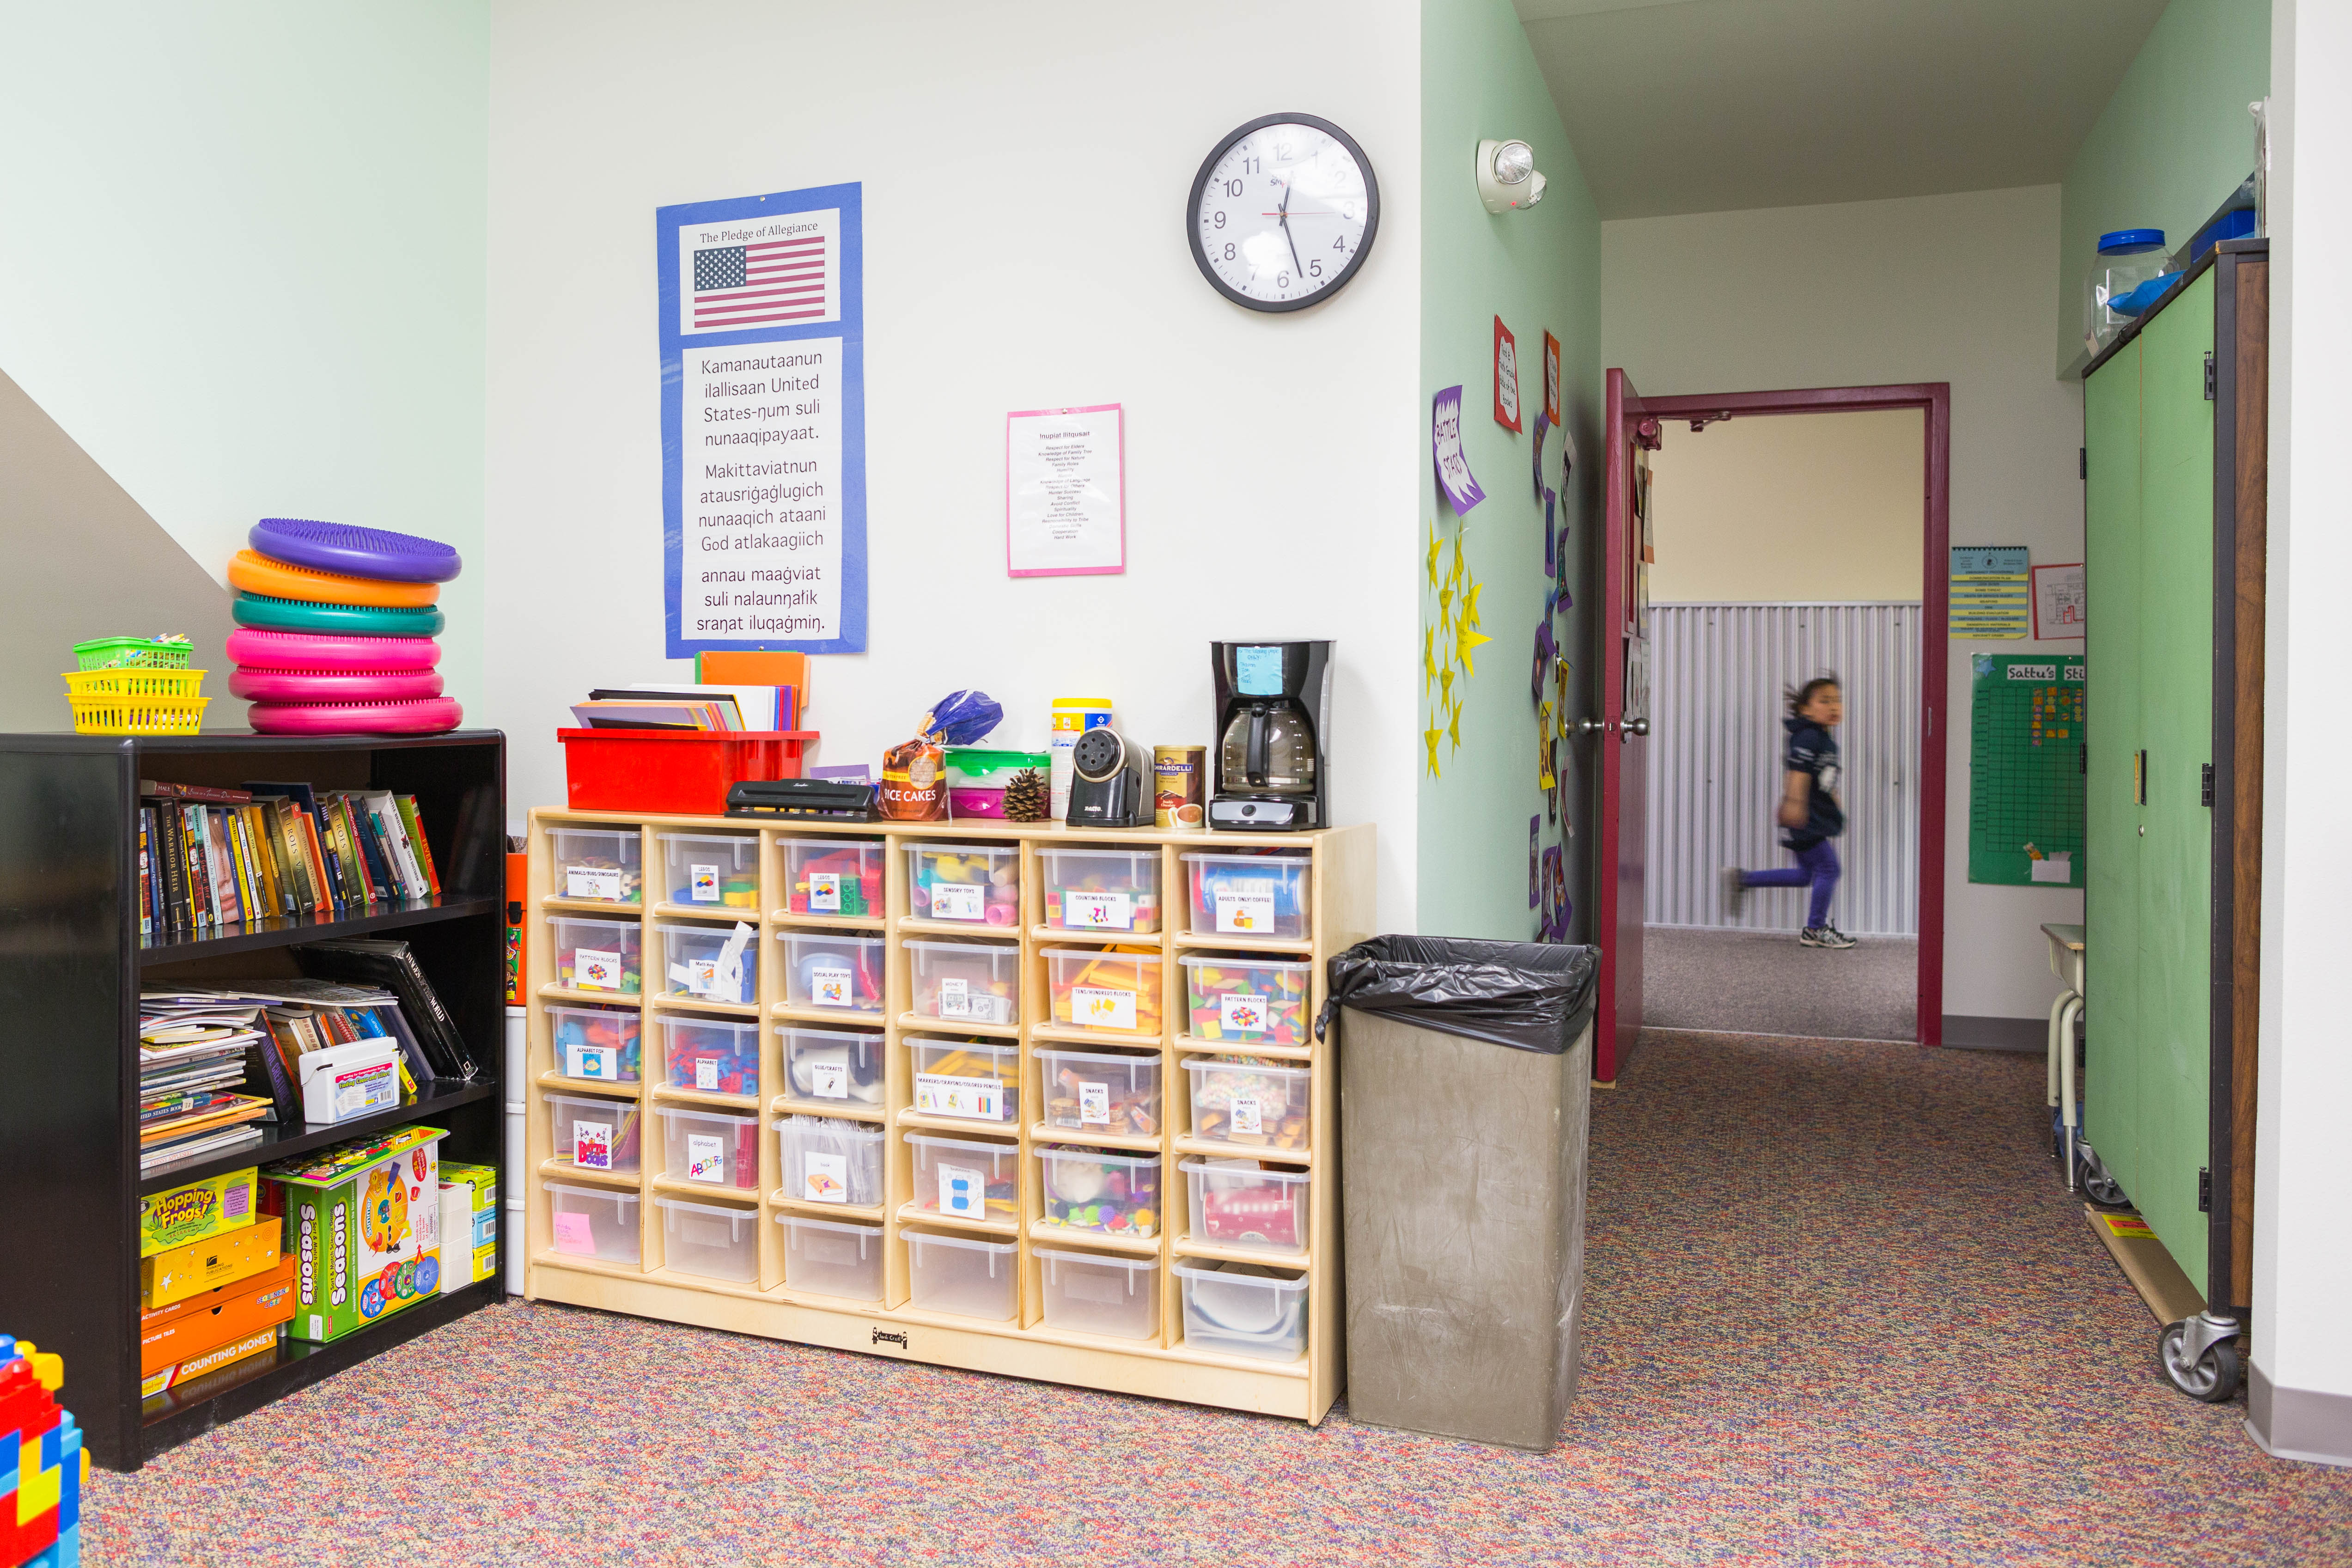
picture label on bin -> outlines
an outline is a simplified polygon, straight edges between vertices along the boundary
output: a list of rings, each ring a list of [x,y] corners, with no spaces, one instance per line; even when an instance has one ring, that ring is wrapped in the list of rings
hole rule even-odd
[[[1236,994],[1223,994],[1219,998],[1221,1027],[1229,1031],[1255,1033],[1264,1031],[1267,1026],[1267,996]]]
[[[1072,1006],[1075,1022],[1086,1026],[1133,1030],[1138,1027],[1137,1019],[1139,994],[1133,990],[1077,986],[1072,989]]]
[[[574,866],[566,868],[566,896],[574,899],[618,902],[622,900],[624,870],[619,868],[603,868]]]
[[[573,952],[573,983],[576,989],[620,990],[622,982],[622,967],[618,951],[575,948]]]
[[[808,910],[813,913],[838,914],[841,910],[841,878],[838,872],[812,872],[807,874],[808,892]]]
[[[552,1215],[553,1237],[557,1251],[566,1254],[593,1256],[595,1249],[589,1215],[575,1212],[559,1212]]]
[[[618,1047],[592,1046],[583,1044],[569,1044],[565,1047],[567,1076],[583,1079],[615,1080],[618,1075]]]
[[[803,1197],[808,1201],[830,1204],[845,1204],[848,1199],[848,1157],[845,1154],[810,1152],[803,1154]]]
[[[845,1061],[814,1060],[803,1064],[809,1081],[810,1092],[814,1098],[845,1100],[849,1097],[848,1068]]]
[[[696,1087],[698,1090],[716,1091],[719,1089],[720,1074],[720,1063],[717,1058],[698,1058],[695,1063]]]
[[[980,883],[940,883],[932,884],[929,889],[930,910],[933,917],[941,920],[976,921],[985,921],[985,888]]]
[[[1235,1097],[1230,1100],[1228,1132],[1234,1134],[1261,1134],[1264,1131],[1261,1100],[1255,1097]]]
[[[1087,1125],[1108,1125],[1110,1120],[1109,1108],[1109,1086],[1108,1082],[1081,1081],[1077,1087],[1081,1123]]]
[[[689,901],[717,903],[722,900],[719,868],[716,864],[689,864]]]
[[[971,996],[969,981],[961,977],[947,977],[940,981],[937,996],[937,1010],[940,1017],[967,1018],[971,1016]]]
[[[611,1170],[613,1156],[611,1142],[612,1124],[604,1121],[575,1121],[573,1124],[573,1161],[576,1165],[588,1169]]]
[[[984,1218],[986,1181],[984,1172],[942,1163],[938,1168],[940,1193],[939,1209],[941,1213],[962,1217]]]
[[[854,1005],[853,973],[848,967],[820,963],[812,964],[807,971],[811,1003],[817,1005],[849,1007]]]
[[[1216,931],[1229,934],[1265,934],[1275,927],[1275,884],[1268,880],[1252,879],[1229,882],[1220,887],[1215,896]]]
[[[671,965],[672,979],[692,994],[709,996],[719,991],[719,958],[715,955],[690,958],[684,963]]]
[[[690,1133],[686,1138],[688,1163],[685,1174],[689,1180],[720,1184],[726,1179],[726,1140],[718,1136]]]
[[[920,1113],[991,1120],[1003,1120],[1003,1087],[997,1079],[932,1074],[916,1075],[916,1110]]]
[[[1064,926],[1073,929],[1131,930],[1134,922],[1132,900],[1128,893],[1066,890],[1063,893]]]

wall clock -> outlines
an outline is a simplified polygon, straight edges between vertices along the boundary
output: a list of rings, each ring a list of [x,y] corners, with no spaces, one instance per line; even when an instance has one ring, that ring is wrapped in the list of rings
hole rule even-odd
[[[1250,121],[1226,135],[1204,160],[1192,185],[1186,220],[1192,256],[1210,284],[1235,304],[1265,312],[1295,310],[1328,298],[1354,276],[1371,247],[1378,227],[1379,202],[1375,175],[1361,148],[1339,126],[1312,115],[1278,112]]]

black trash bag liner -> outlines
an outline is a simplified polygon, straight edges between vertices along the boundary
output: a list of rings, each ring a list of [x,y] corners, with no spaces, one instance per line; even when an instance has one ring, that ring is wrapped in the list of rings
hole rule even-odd
[[[1380,936],[1358,944],[1328,961],[1328,997],[1316,1022],[1317,1038],[1323,1038],[1341,1005],[1405,1021],[1433,1030],[1540,1054],[1565,1054],[1593,1016],[1599,954],[1592,946],[1399,934]]]

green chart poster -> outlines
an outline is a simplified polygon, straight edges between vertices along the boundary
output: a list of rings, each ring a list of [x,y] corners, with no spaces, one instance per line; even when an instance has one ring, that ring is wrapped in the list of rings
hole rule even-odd
[[[1969,878],[1974,883],[2084,887],[2084,660],[2081,656],[2054,658],[1976,655],[1973,659]]]

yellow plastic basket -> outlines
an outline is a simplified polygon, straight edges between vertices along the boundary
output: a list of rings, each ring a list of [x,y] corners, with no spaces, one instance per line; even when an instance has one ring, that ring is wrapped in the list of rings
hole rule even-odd
[[[188,734],[200,732],[203,715],[210,699],[198,694],[205,670],[132,668],[65,672],[77,732],[111,734]]]

